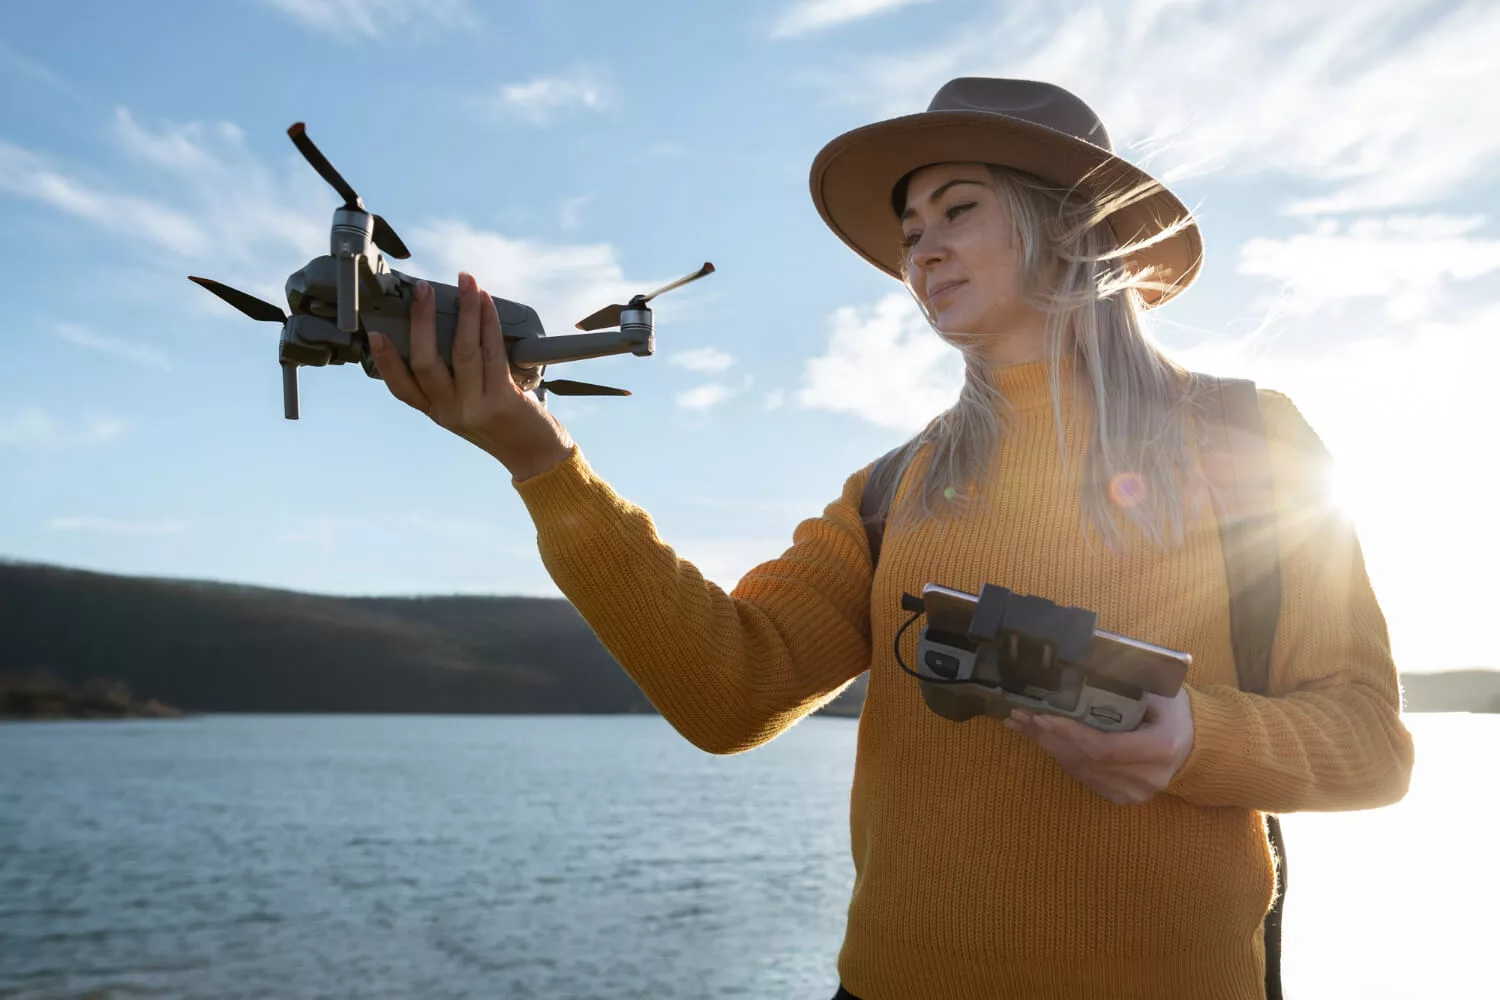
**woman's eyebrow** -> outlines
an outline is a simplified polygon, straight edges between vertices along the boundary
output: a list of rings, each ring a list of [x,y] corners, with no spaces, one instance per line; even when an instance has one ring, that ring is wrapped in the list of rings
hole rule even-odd
[[[948,190],[956,185],[971,184],[983,186],[980,181],[961,178],[947,181],[933,191],[928,200],[929,204],[934,203]],[[904,221],[914,214],[915,210],[908,207],[900,219]]]

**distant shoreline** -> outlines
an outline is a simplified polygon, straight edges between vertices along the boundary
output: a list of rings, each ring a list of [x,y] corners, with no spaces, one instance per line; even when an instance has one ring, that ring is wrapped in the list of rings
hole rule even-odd
[[[77,684],[70,683],[47,671],[37,671],[26,675],[0,673],[0,721],[100,721],[143,718],[180,718],[185,714],[179,709],[152,698],[141,700],[134,697],[128,685],[115,679],[94,677]]]
[[[132,577],[0,559],[0,604],[8,614],[0,635],[0,717],[78,719],[176,717],[182,713],[331,714],[656,714],[656,709],[571,604],[559,598],[485,597],[335,597],[214,582]],[[1412,712],[1500,712],[1500,670],[1479,668],[1400,674],[1405,707]],[[861,714],[869,672],[865,672],[819,710],[818,715],[856,718]]]

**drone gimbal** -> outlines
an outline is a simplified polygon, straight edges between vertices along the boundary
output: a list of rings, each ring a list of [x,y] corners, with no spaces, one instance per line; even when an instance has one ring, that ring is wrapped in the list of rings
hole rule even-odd
[[[307,136],[300,121],[289,128],[287,133],[307,161],[345,200],[333,213],[329,254],[315,258],[288,278],[285,288],[290,315],[275,305],[211,279],[193,276],[189,278],[254,320],[282,323],[279,358],[282,369],[285,418],[299,418],[297,367],[358,362],[370,378],[380,378],[369,351],[369,332],[377,332],[388,338],[406,362],[410,360],[409,315],[418,279],[390,268],[380,251],[398,260],[410,257],[408,249],[382,216],[367,211],[362,200]],[[657,296],[715,271],[707,262],[699,270],[647,294],[633,296],[628,303],[606,306],[575,325],[585,333],[547,338],[540,318],[530,306],[492,296],[500,321],[512,376],[518,386],[544,400],[546,391],[559,395],[630,395],[627,390],[567,380],[543,380],[546,365],[628,353],[645,358],[654,352],[654,327],[649,302]],[[455,285],[429,282],[434,298],[437,353],[449,367],[458,317],[459,292]]]

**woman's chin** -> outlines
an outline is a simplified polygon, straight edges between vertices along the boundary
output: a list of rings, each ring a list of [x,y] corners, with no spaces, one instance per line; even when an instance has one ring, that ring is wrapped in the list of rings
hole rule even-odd
[[[978,342],[982,338],[976,332],[973,324],[965,321],[964,317],[957,315],[956,313],[941,313],[935,316],[934,327],[942,339],[956,347],[966,347]]]

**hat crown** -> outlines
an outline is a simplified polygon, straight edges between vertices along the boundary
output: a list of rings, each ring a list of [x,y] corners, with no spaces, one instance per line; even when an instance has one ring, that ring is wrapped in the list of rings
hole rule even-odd
[[[1046,127],[1069,135],[1112,153],[1112,143],[1103,123],[1096,113],[1078,97],[1058,86],[1043,82],[1026,80],[965,77],[949,81],[935,94],[927,111],[975,111],[1006,116]]]

